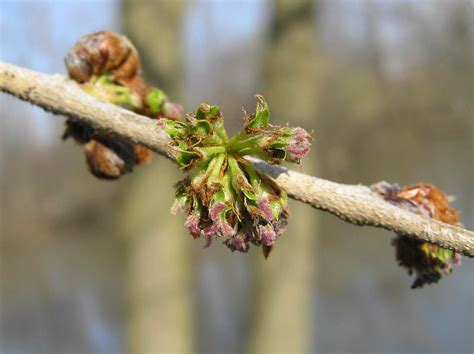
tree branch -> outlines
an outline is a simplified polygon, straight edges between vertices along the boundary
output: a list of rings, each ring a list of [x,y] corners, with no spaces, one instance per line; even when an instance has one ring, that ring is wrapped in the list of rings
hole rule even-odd
[[[365,186],[339,184],[303,174],[280,166],[271,165],[254,158],[248,158],[258,171],[271,177],[293,198],[309,204],[315,208],[327,211],[355,225],[369,225],[379,227],[422,240],[432,242],[470,257],[474,257],[474,232],[423,217],[404,210],[391,204]],[[111,104],[102,102],[87,94],[73,81],[61,75],[49,75],[36,72],[0,61],[0,90],[41,107],[50,112],[66,116],[89,123],[99,129],[125,137],[144,145],[161,155],[171,158],[168,142],[168,135],[157,126],[156,122]]]

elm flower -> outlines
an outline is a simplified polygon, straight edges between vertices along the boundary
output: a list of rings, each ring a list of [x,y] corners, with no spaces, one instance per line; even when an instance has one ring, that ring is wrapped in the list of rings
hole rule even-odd
[[[288,142],[287,152],[288,156],[287,156],[289,161],[298,161],[305,156],[309,152],[311,144],[311,138],[307,131],[302,128],[298,127],[292,129],[291,134],[290,132],[291,137]]]
[[[259,225],[258,230],[263,244],[268,247],[273,246],[277,237],[277,235],[275,231],[272,226],[272,225],[268,224],[264,226],[263,225]]]
[[[200,218],[201,216],[199,212],[195,211],[192,211],[188,216],[185,223],[185,227],[189,230],[192,236],[196,238],[201,236],[201,230],[199,227]]]
[[[243,233],[239,233],[235,235],[235,236],[228,239],[224,242],[227,247],[232,251],[247,252],[249,248],[249,242],[247,236]]]
[[[176,195],[172,210],[173,214],[180,212],[187,214],[185,225],[194,238],[206,237],[206,248],[214,240],[220,239],[232,251],[247,252],[251,244],[261,247],[266,258],[269,254],[276,241],[285,231],[289,214],[287,196],[270,178],[260,175],[244,157],[251,154],[277,164],[284,160],[297,162],[309,151],[311,136],[302,128],[277,127],[269,124],[269,112],[268,105],[261,96],[257,96],[257,106],[256,113],[250,116],[245,116],[243,129],[232,138],[228,139],[219,107],[201,103],[196,112],[187,114],[185,121],[162,119],[157,126],[169,135],[169,155],[174,157],[182,169],[188,172],[187,177],[176,185]]]

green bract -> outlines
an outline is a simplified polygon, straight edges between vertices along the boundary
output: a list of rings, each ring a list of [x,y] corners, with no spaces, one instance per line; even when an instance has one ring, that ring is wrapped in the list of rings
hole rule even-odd
[[[151,113],[156,114],[160,113],[163,109],[163,105],[168,101],[168,99],[164,92],[156,88],[152,88],[146,97],[146,101],[148,105],[150,108]]]
[[[104,74],[100,76],[94,76],[84,84],[82,86],[83,90],[89,94],[103,101],[118,105],[130,110],[140,110],[143,106],[140,96],[134,91],[125,86],[116,83],[113,75],[108,74]]]
[[[232,138],[228,139],[223,122],[222,114],[219,107],[206,104],[201,104],[194,114],[188,114],[184,122],[165,119],[159,120],[159,126],[168,133],[170,140],[170,148],[171,154],[182,169],[188,172],[188,176],[176,185],[176,194],[172,212],[183,212],[188,214],[185,224],[193,237],[198,238],[204,235],[210,244],[214,238],[221,237],[230,249],[244,252],[248,250],[250,243],[261,245],[267,257],[276,240],[286,228],[288,215],[287,195],[271,179],[260,175],[243,156],[254,155],[271,163],[280,163],[285,160],[298,163],[301,158],[309,152],[311,137],[304,129],[272,126],[269,122],[270,115],[268,105],[262,96],[257,96],[257,105],[255,114],[244,116],[244,127]]]

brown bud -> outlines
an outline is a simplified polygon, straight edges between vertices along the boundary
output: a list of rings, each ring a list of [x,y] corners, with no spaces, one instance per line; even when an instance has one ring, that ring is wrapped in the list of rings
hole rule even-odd
[[[425,183],[418,183],[418,184],[407,186],[401,189],[397,196],[404,200],[409,200],[416,205],[420,209],[419,213],[443,222],[454,225],[459,225],[459,215],[458,211],[449,205],[449,197],[434,185]]]
[[[84,149],[87,163],[92,174],[98,178],[107,179],[117,179],[123,174],[131,171],[135,162],[136,158],[133,144],[126,140],[115,137],[97,137],[99,138],[90,141],[84,145]]]
[[[460,255],[450,250],[444,249],[435,244],[419,240],[413,239],[403,235],[397,235],[392,243],[395,247],[397,260],[401,266],[407,269],[410,275],[415,273],[415,279],[411,288],[417,288],[422,287],[426,284],[436,283],[441,279],[443,274],[447,275],[451,273],[453,265],[459,265],[461,259]],[[398,206],[411,212],[430,218],[454,225],[459,225],[459,212],[449,205],[449,197],[444,194],[439,188],[431,184],[423,183],[419,183],[401,188],[397,185],[391,185],[385,182],[380,182],[372,186],[372,190],[382,195],[385,199]]]
[[[126,80],[132,78],[140,73],[140,65],[138,53],[136,49],[130,41],[124,36],[108,31],[100,31],[83,36],[68,53],[65,58],[65,63],[70,77],[79,82],[84,82],[90,79],[91,75],[99,75],[109,72],[114,75],[117,80]]]
[[[132,91],[137,93],[140,97],[142,101],[145,101],[145,96],[149,93],[150,87],[147,85],[142,77],[137,75],[131,78],[125,80],[121,80],[121,83],[127,87]]]
[[[134,146],[134,150],[136,158],[135,163],[138,165],[145,165],[151,162],[153,155],[152,151],[145,147],[139,144],[135,144]]]
[[[459,225],[459,214],[457,210],[449,205],[450,197],[434,185],[422,182],[401,188],[397,185],[392,185],[386,182],[380,182],[371,186],[373,191],[381,195],[387,200],[406,210],[453,225]]]

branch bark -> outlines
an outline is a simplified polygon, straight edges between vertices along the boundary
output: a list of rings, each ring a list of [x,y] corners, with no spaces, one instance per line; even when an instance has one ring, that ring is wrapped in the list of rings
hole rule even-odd
[[[281,166],[270,165],[256,158],[248,158],[258,171],[271,177],[293,198],[308,204],[315,208],[327,211],[355,225],[368,225],[382,228],[422,240],[432,242],[470,257],[474,257],[474,232],[413,214],[391,204],[365,186],[340,184],[306,175]],[[61,75],[52,75],[36,72],[0,61],[0,90],[41,107],[47,111],[87,122],[99,129],[125,137],[144,145],[161,155],[172,159],[168,146],[169,138],[163,130],[159,129],[154,121],[108,103],[101,102],[85,93],[75,82]]]

